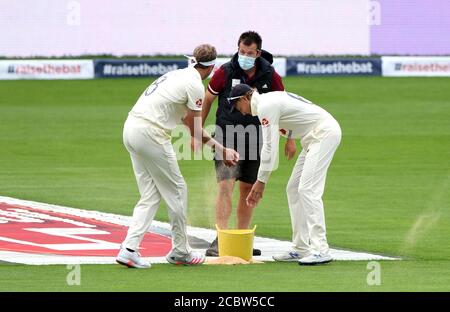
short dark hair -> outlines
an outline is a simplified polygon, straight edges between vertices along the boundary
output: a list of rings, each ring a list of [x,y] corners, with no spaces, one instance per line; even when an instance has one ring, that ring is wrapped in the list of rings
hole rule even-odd
[[[258,51],[259,50],[261,50],[262,46],[262,39],[260,35],[257,32],[253,31],[249,31],[242,33],[238,41],[238,47],[242,41],[245,44],[243,45],[249,46],[256,43]]]

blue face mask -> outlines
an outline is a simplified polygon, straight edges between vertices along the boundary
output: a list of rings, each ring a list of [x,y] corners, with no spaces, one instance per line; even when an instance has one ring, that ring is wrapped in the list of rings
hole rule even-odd
[[[238,57],[238,62],[240,66],[243,70],[248,70],[254,67],[255,62],[256,58],[239,54]]]

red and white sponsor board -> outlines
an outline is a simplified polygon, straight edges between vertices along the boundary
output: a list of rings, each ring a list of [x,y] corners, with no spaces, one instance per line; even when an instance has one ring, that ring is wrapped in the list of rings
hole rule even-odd
[[[450,77],[450,57],[420,57],[384,56],[382,59],[382,72],[383,76],[398,77]]]
[[[53,80],[64,79],[94,79],[94,67],[93,60],[0,60],[0,80],[36,79],[49,79]]]
[[[121,243],[126,236],[127,226],[132,218],[120,215],[60,206],[0,196],[0,261],[36,265],[61,264],[106,264],[115,263],[115,259]],[[170,224],[158,221],[153,221],[151,230],[145,236],[140,249],[141,254],[153,263],[167,263],[165,256],[171,249]],[[272,256],[291,248],[291,242],[255,236],[254,241],[254,247],[262,250],[262,256],[254,257],[257,261],[273,261]],[[398,258],[387,257],[368,253],[331,249],[330,252],[335,260],[398,260]],[[197,250],[203,252],[217,235],[215,230],[187,226],[190,240],[197,239]]]
[[[125,239],[127,227],[98,220],[42,209],[36,209],[29,206],[0,202],[0,250],[33,254],[41,254],[75,256],[113,257],[117,255],[121,242]],[[163,257],[171,250],[171,238],[163,235],[152,233],[146,233],[139,252],[145,257]]]

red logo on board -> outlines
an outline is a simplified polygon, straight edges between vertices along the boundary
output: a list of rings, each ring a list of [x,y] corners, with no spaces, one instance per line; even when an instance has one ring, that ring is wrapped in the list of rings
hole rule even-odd
[[[84,217],[80,217],[62,213],[0,202],[0,251],[10,251],[26,253],[77,256],[92,256],[115,257],[127,232],[127,227]],[[171,250],[171,238],[154,233],[147,233],[142,241],[140,251],[143,257],[163,257]]]
[[[264,126],[268,126],[269,125],[269,121],[265,118],[264,117],[261,121],[261,125]]]

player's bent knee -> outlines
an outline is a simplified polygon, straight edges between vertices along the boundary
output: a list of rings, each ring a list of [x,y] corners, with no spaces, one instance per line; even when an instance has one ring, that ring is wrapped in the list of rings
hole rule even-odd
[[[300,184],[297,189],[297,194],[300,196],[310,197],[314,195],[314,192],[312,187],[308,185],[302,185]]]
[[[298,193],[298,184],[291,180],[290,180],[287,185],[286,188],[286,192],[289,196],[289,194],[293,195],[297,195]]]
[[[180,188],[180,190],[181,188],[183,192],[187,192],[187,186],[186,182],[183,181],[183,182],[179,184]]]

